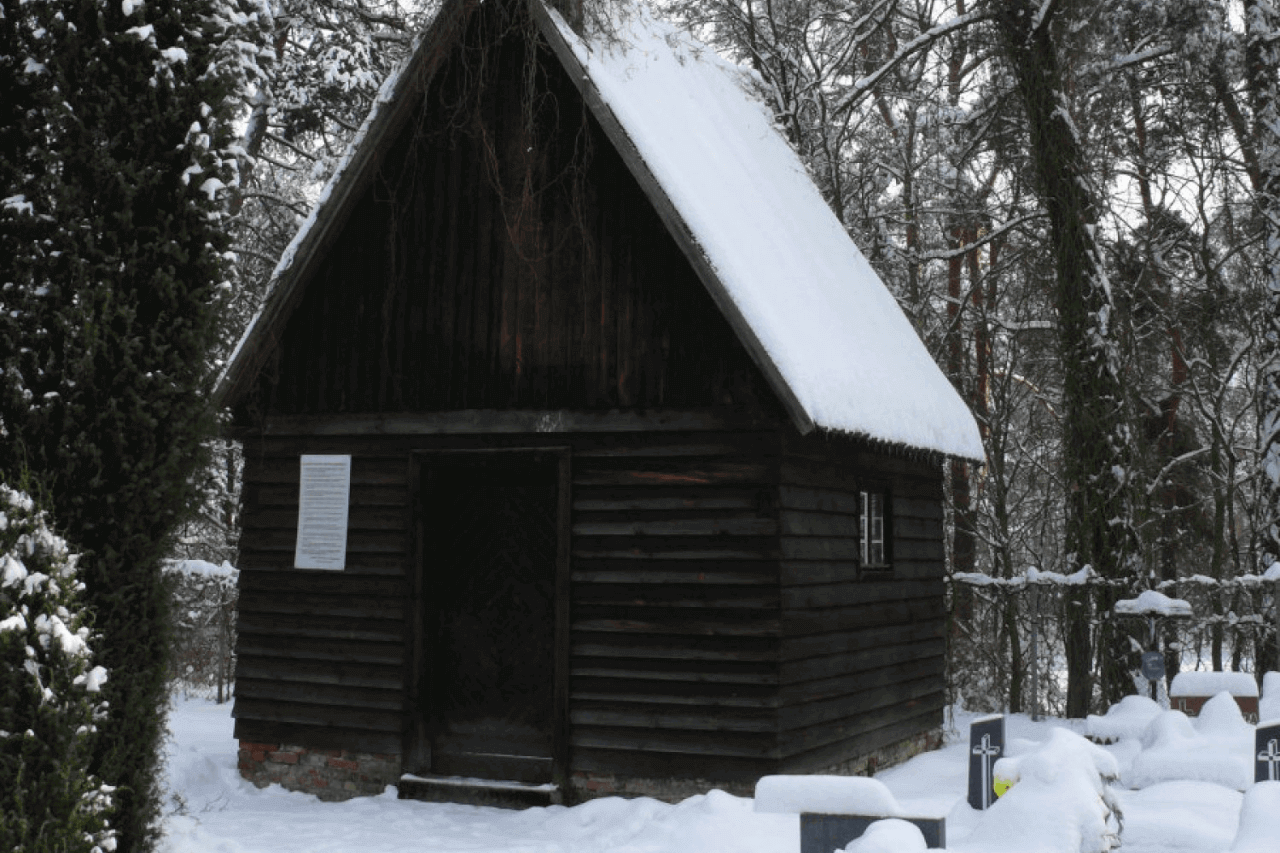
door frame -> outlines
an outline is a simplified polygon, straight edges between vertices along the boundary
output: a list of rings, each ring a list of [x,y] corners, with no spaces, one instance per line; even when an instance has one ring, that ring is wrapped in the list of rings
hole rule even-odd
[[[432,658],[425,646],[427,626],[423,612],[427,583],[425,574],[426,534],[423,507],[422,481],[427,468],[445,461],[456,463],[476,458],[535,453],[557,457],[557,485],[556,536],[552,706],[552,781],[564,792],[568,787],[569,747],[570,559],[572,493],[571,464],[572,450],[567,446],[520,445],[516,446],[476,449],[417,449],[410,452],[409,473],[410,498],[406,528],[410,536],[410,583],[411,607],[407,623],[405,685],[402,761],[404,772],[431,774],[431,734],[425,723],[424,693],[435,677],[430,670]]]

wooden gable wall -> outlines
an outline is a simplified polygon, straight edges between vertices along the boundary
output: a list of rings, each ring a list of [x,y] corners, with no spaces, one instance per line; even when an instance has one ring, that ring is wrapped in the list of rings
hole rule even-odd
[[[471,45],[493,38],[497,12],[479,12],[453,58],[429,86],[425,105],[391,145],[379,175],[367,189],[290,320],[247,406],[258,415],[483,409],[681,408],[729,405],[777,407],[774,395],[554,57],[540,46],[536,97],[531,108],[524,79],[529,36],[517,25],[486,53]]]

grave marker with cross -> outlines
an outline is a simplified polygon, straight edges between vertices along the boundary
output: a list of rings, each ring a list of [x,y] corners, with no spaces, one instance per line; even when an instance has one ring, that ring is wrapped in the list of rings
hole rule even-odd
[[[1258,724],[1256,732],[1255,782],[1280,780],[1280,720],[1274,720]]]
[[[993,789],[993,769],[995,762],[1004,754],[1005,738],[1005,719],[1003,715],[993,715],[976,720],[971,724],[970,737],[969,785],[968,802],[974,809],[986,810],[996,798]]]

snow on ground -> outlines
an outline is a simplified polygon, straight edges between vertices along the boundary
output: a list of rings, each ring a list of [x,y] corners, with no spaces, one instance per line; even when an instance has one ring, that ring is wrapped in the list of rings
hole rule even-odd
[[[556,807],[511,811],[492,808],[399,801],[392,790],[381,796],[331,804],[277,787],[258,790],[238,776],[230,707],[199,699],[178,700],[172,712],[167,781],[170,793],[161,853],[505,853],[799,853],[798,817],[786,814],[756,813],[753,801],[717,791],[672,805],[649,799],[606,798],[570,808]],[[1246,815],[1246,832],[1236,839],[1244,794],[1202,778],[1157,782],[1140,790],[1115,791],[1124,816],[1123,853],[1223,853],[1227,851],[1280,853],[1279,785],[1250,787],[1251,813]],[[1015,848],[1013,832],[1004,836],[990,824],[999,820],[995,809],[983,816],[965,803],[968,723],[975,716],[959,713],[949,746],[876,775],[908,813],[947,814],[948,848],[959,853],[1027,853]],[[1055,720],[1033,723],[1024,714],[1007,717],[1008,756],[1029,756],[1053,742],[1056,728],[1083,733],[1083,722]],[[1130,737],[1106,749],[1115,757],[1123,778],[1141,749],[1141,742]],[[1233,719],[1223,713],[1196,736],[1237,734]],[[894,848],[906,831],[890,826],[878,843],[860,845],[863,851]],[[1046,821],[1061,819],[1061,811],[1046,804],[1041,807]],[[1207,768],[1193,769],[1200,777],[1212,775]]]

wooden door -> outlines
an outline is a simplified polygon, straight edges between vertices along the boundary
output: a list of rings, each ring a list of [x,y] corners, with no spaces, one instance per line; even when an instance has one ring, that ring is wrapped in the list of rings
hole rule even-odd
[[[421,647],[421,732],[429,741],[429,771],[434,774],[540,783],[553,781],[557,742],[557,638],[558,567],[562,559],[561,457],[555,453],[498,451],[436,455],[421,467],[421,624],[424,635]]]

